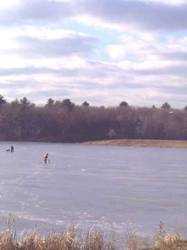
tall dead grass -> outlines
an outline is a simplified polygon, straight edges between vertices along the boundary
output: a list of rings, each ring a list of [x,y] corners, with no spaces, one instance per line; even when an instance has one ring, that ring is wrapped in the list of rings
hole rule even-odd
[[[163,223],[161,222],[159,225],[159,227],[153,238],[151,243],[144,240],[137,235],[136,232],[131,232],[127,234],[127,250],[187,250],[187,241],[186,241],[182,238],[180,234],[172,234],[167,232]]]
[[[43,236],[37,232],[33,232],[21,237],[17,237],[15,231],[11,229],[9,229],[0,233],[0,250],[116,250],[120,249],[127,250],[187,250],[187,241],[184,241],[179,234],[168,234],[165,230],[161,224],[158,230],[152,240],[152,242],[146,240],[139,237],[137,233],[133,231],[129,231],[126,236],[126,241],[123,246],[116,243],[112,238],[110,239],[106,238],[102,232],[95,230],[90,230],[85,234],[81,236],[74,226],[72,227],[62,233],[53,233]]]
[[[46,236],[43,236],[36,232],[31,233],[19,239],[14,235],[17,235],[9,230],[4,231],[0,235],[0,250],[112,250],[116,249],[112,242],[105,240],[102,233],[98,231],[89,232],[83,237],[79,237],[74,227],[73,227],[63,233],[52,233]]]

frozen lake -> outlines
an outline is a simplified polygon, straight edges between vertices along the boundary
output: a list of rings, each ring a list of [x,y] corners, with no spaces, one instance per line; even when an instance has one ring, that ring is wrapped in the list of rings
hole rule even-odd
[[[132,223],[142,232],[146,234],[152,233],[157,227],[161,220],[170,228],[182,233],[187,236],[187,149],[134,148],[105,146],[91,146],[75,144],[29,143],[13,143],[15,147],[15,152],[11,154],[5,151],[12,143],[8,143],[0,142],[0,205],[1,227],[6,227],[4,225],[9,213],[13,214],[16,218],[16,225],[19,230],[30,229],[36,227],[40,230],[46,231],[55,229],[58,230],[70,224],[76,224],[84,228],[88,226],[95,225],[102,228],[111,228],[119,232],[125,229],[127,225]],[[48,151],[50,158],[50,164],[44,165],[42,161],[42,156]]]

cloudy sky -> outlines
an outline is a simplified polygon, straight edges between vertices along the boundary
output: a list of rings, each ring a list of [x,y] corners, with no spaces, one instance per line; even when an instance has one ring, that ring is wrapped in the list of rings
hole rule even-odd
[[[69,98],[76,103],[80,103],[86,100],[95,105],[115,105],[124,100],[133,105],[149,106],[153,104],[159,105],[167,100],[172,106],[181,108],[187,105],[187,0],[181,0],[7,0],[0,3],[0,92],[9,100],[25,96],[36,103],[45,103],[49,97],[57,99]]]

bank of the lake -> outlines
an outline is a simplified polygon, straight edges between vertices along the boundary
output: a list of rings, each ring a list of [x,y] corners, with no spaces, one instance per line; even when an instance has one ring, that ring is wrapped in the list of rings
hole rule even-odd
[[[47,235],[43,235],[36,231],[25,233],[25,235],[17,237],[16,231],[10,228],[6,230],[1,232],[0,243],[0,249],[3,250],[123,250],[187,250],[187,241],[182,238],[179,234],[169,234],[163,230],[159,231],[155,234],[153,238],[144,238],[140,237],[134,232],[128,232],[125,237],[122,241],[116,238],[114,233],[109,236],[104,232],[96,230],[93,228],[86,232],[79,232],[75,226],[73,226],[63,232],[59,233],[54,232]]]
[[[115,139],[111,140],[107,140],[93,141],[85,142],[82,144],[91,145],[103,145],[116,146],[120,146],[139,147],[151,147],[170,148],[187,148],[187,140],[158,140],[140,139]]]

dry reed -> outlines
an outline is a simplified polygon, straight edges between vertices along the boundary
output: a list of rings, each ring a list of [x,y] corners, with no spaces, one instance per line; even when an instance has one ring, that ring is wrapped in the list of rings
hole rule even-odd
[[[91,230],[81,236],[74,226],[65,231],[61,233],[53,233],[43,236],[37,232],[33,232],[21,237],[17,237],[14,228],[10,228],[7,230],[0,233],[0,250],[118,250],[119,248],[125,250],[187,250],[187,242],[183,240],[181,236],[177,234],[169,234],[165,231],[164,227],[160,223],[159,229],[156,233],[151,243],[145,239],[141,239],[135,231],[130,231],[126,233],[127,239],[125,244],[124,242],[124,246],[117,244],[114,239],[110,239],[106,238],[102,232],[95,230]]]

